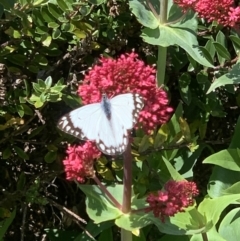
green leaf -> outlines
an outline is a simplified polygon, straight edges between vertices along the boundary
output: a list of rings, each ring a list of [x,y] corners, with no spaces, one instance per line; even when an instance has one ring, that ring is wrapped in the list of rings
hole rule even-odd
[[[139,146],[138,150],[140,153],[146,151],[151,145],[152,147],[152,144],[151,137],[147,135],[144,135],[144,136],[141,141]]]
[[[211,39],[209,40],[208,40],[205,46],[205,48],[210,55],[211,57],[212,62],[215,55],[216,51],[214,45],[213,44],[213,40]]]
[[[180,94],[184,102],[188,105],[191,103],[191,89],[190,91],[189,86],[191,82],[191,78],[189,74],[187,73],[185,73],[180,76],[179,81]]]
[[[217,54],[223,58],[227,60],[231,60],[231,56],[227,49],[227,47],[226,49],[223,45],[219,44],[221,43],[213,42],[213,44],[216,50]]]
[[[173,25],[166,25],[160,24],[158,28],[154,29],[144,28],[142,32],[142,36],[145,42],[154,45],[166,47],[173,45],[177,45],[184,49],[193,59],[204,66],[213,67],[213,65],[208,62],[202,55],[202,50],[198,46],[198,44],[196,35],[197,23],[196,19],[194,15],[189,12],[182,21]]]
[[[230,170],[235,171],[240,171],[240,150],[238,149],[227,149],[216,153],[206,158],[203,162],[205,164],[212,164],[217,165]]]
[[[240,77],[239,79],[240,73],[240,62],[237,62],[233,67],[227,74],[223,75],[214,81],[211,85],[207,92],[207,94],[208,94],[217,88],[221,86],[222,86],[230,84],[239,84],[240,82]]]
[[[82,39],[86,38],[86,34],[85,31],[78,29],[76,29],[73,31],[72,32],[77,38]]]
[[[163,143],[167,140],[169,133],[169,129],[167,124],[163,124],[159,129],[155,137],[154,144],[154,148],[158,148],[158,147],[162,146]]]
[[[54,39],[58,39],[61,35],[61,31],[58,29],[54,29],[52,33],[52,38]]]
[[[3,150],[2,157],[3,159],[7,159],[11,156],[12,152],[12,150],[9,146]]]
[[[20,148],[16,146],[13,147],[15,151],[19,157],[25,160],[29,160],[29,157],[27,153],[25,152]]]
[[[48,76],[45,81],[46,88],[49,89],[52,85],[52,77],[50,76]]]
[[[134,0],[130,0],[129,3],[130,8],[133,13],[137,18],[137,19],[142,25],[151,29],[153,29],[157,28],[159,24],[159,20],[155,17],[151,10],[147,9],[146,3],[145,5],[143,2],[144,1]]]
[[[43,38],[45,39],[42,39],[42,44],[47,47],[49,47],[52,41],[52,37],[49,35],[48,35]]]
[[[53,151],[49,151],[45,156],[44,159],[46,163],[51,163],[55,161],[57,157],[57,152]]]
[[[122,215],[122,213],[118,208],[114,207],[114,206],[108,198],[105,193],[103,193],[101,189],[100,190],[98,186],[88,185],[80,185],[77,183],[78,187],[86,194],[87,198],[86,200],[87,212],[89,216],[96,224],[107,221],[111,220],[115,220],[117,218]],[[123,186],[121,185],[115,185],[113,186],[108,186],[107,188],[108,190],[120,204],[122,201]]]
[[[19,54],[12,54],[8,56],[8,61],[9,61],[15,64],[20,66],[24,66],[25,65],[25,61],[27,61],[27,56]]]
[[[62,0],[57,0],[58,7],[59,6],[62,10],[63,12],[67,12],[67,10],[71,10],[73,9],[69,9],[68,4],[67,6],[66,1]]]
[[[57,20],[51,15],[53,14],[50,14],[50,13],[46,7],[42,7],[41,10],[41,15],[45,21],[45,22],[49,23],[47,22],[53,22]]]
[[[22,105],[16,105],[16,109],[20,117],[23,117],[24,115],[24,109]]]
[[[12,9],[14,7],[15,1],[16,0],[2,0],[0,1],[1,5],[3,5],[4,8],[8,10]]]
[[[48,22],[48,27],[51,28],[55,29],[59,27],[60,25],[55,22],[50,22],[49,24]]]
[[[24,114],[28,115],[33,116],[33,114],[34,114],[32,109],[27,105],[23,103],[22,105],[21,103],[22,108],[23,106]]]
[[[17,190],[23,191],[26,181],[26,176],[24,172],[20,172],[22,173],[20,174],[17,182]]]
[[[103,3],[104,3],[105,0],[88,0],[88,2],[95,5],[99,5]]]
[[[62,12],[55,4],[49,3],[48,4],[48,9],[51,14],[57,19],[62,16]]]
[[[238,36],[230,35],[229,37],[231,40],[235,49],[236,54],[240,49],[240,40]]]
[[[15,209],[11,212],[11,216],[8,218],[3,219],[5,220],[0,221],[0,240],[3,240],[3,238],[5,234],[7,231],[7,230],[13,221],[16,215],[16,208],[13,208]]]
[[[202,215],[206,217],[206,226],[208,227],[206,231],[210,230],[214,225],[216,225],[219,220],[220,216],[225,208],[229,205],[232,204],[236,203],[236,201],[240,199],[240,194],[232,194],[234,195],[229,195],[223,196],[216,198],[213,199],[205,197],[203,201],[199,204],[198,210]]]
[[[227,51],[227,49],[226,38],[222,31],[219,31],[216,37],[216,42],[220,44],[221,45],[226,48]],[[223,58],[217,51],[217,54],[219,62],[221,65],[224,64],[225,60],[224,56]]]
[[[219,227],[219,233],[225,240],[238,241],[238,240],[240,236],[240,231],[239,227],[240,219],[240,208],[235,208],[226,214],[223,219]]]
[[[34,57],[34,60],[32,60],[40,65],[45,66],[49,65],[48,64],[48,61],[46,57],[40,54],[36,54]]]

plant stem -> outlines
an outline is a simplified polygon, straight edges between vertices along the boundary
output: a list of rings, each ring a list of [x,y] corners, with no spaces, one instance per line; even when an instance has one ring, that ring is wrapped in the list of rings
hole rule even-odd
[[[158,46],[158,51],[157,70],[157,86],[159,87],[164,84],[165,76],[166,65],[167,51],[167,47]],[[168,4],[168,0],[160,0],[160,23],[161,25],[166,23],[167,22]]]
[[[122,210],[122,206],[112,195],[107,189],[100,181],[95,175],[93,178],[93,179],[97,184],[101,190],[105,193],[115,206],[116,207],[120,210]]]
[[[121,230],[121,241],[131,241],[132,239],[132,235],[131,231],[126,230],[122,229]]]
[[[123,195],[122,212],[125,213],[129,213],[131,210],[131,197],[132,179],[132,163],[131,148],[130,143],[129,143],[125,152],[123,155],[123,171],[124,175],[123,180]]]
[[[123,180],[123,197],[122,208],[122,212],[126,214],[131,212],[131,198],[132,178],[132,163],[131,146],[129,142],[126,150],[123,155],[123,171],[124,175]],[[132,235],[131,231],[125,230],[126,229],[121,229],[121,241],[132,241]]]

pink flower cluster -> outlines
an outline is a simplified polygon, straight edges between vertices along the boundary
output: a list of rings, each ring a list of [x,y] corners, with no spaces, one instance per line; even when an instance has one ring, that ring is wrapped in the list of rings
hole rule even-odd
[[[239,6],[235,7],[234,2],[233,0],[220,0],[222,1],[216,0],[174,0],[174,2],[184,9],[185,12],[187,9],[191,9],[198,13],[199,17],[201,17],[205,19],[209,22],[216,21],[224,26],[227,26],[234,27],[238,24],[239,26],[240,20],[240,8]]]
[[[94,175],[94,171],[93,164],[95,159],[99,157],[100,157],[101,153],[92,142],[88,141],[83,144],[84,145],[79,145],[69,146],[66,152],[67,152],[67,156],[64,161],[63,159],[64,169],[66,173],[66,179],[69,180],[76,180],[81,183],[85,181],[85,177],[93,177]]]
[[[199,192],[195,183],[193,182],[182,181],[176,182],[178,181],[171,181],[167,182],[164,187],[165,190],[161,191],[158,191],[157,194],[152,193],[148,195],[147,199],[146,200],[149,204],[149,208],[146,209],[146,213],[152,211],[155,217],[159,217],[163,222],[165,217],[174,216],[177,212],[181,212],[187,207],[193,205],[193,197],[198,196]]]
[[[144,109],[140,112],[139,121],[145,131],[149,133],[151,131],[158,125],[166,122],[169,118],[172,108],[168,106],[168,100],[166,92],[156,86],[155,75],[156,71],[152,67],[145,65],[143,61],[137,59],[138,55],[134,52],[122,55],[116,60],[109,58],[100,58],[100,64],[93,67],[85,77],[82,84],[79,87],[78,92],[82,99],[84,104],[88,104],[98,102],[100,102],[102,97],[102,93],[106,93],[109,98],[116,95],[130,92],[135,93],[139,93],[144,99]]]

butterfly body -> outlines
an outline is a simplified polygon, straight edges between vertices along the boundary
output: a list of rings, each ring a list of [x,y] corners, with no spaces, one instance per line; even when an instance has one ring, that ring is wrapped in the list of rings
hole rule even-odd
[[[96,142],[98,148],[104,153],[108,155],[117,155],[122,153],[125,151],[128,144],[128,131],[132,129],[136,123],[140,112],[143,107],[143,98],[138,94],[127,93],[116,96],[109,100],[105,94],[104,94],[100,103],[93,103],[76,109],[61,118],[58,123],[58,127],[65,132],[70,134],[80,139],[85,139]]]

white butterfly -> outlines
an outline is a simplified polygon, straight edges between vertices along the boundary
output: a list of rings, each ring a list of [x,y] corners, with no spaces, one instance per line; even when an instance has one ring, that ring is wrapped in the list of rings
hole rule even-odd
[[[127,93],[116,96],[111,99],[107,98],[106,94],[103,94],[101,102],[87,105],[76,109],[61,118],[58,123],[58,127],[63,131],[72,135],[80,139],[87,139],[91,141],[95,141],[99,150],[108,155],[117,155],[122,153],[125,151],[128,144],[128,130],[132,129],[136,123],[140,112],[144,105],[143,102],[143,98],[138,94]]]

